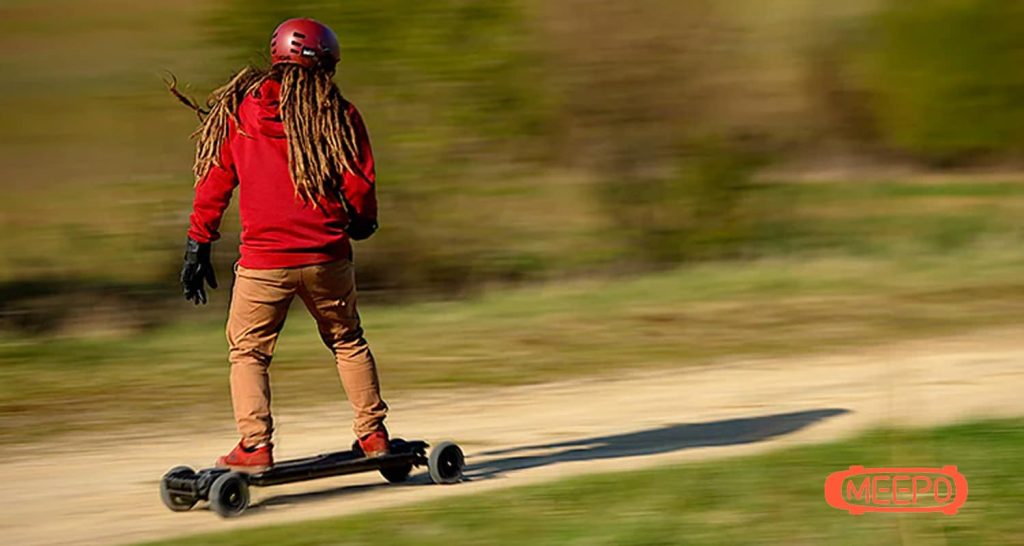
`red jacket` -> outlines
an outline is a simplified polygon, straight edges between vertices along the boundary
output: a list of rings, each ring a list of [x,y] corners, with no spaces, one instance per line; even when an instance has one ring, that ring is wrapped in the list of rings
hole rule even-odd
[[[238,115],[245,134],[238,131],[234,121],[230,123],[229,134],[222,146],[221,166],[214,166],[197,185],[188,236],[202,244],[219,238],[218,228],[235,186],[240,186],[239,204],[242,227],[240,254],[240,265],[254,269],[288,268],[327,262],[349,257],[351,253],[350,241],[343,229],[349,222],[343,203],[321,198],[318,208],[305,203],[297,196],[288,165],[287,143],[279,113],[280,83],[268,79],[257,92],[245,98],[239,108]],[[361,117],[351,103],[348,107],[361,154],[358,166],[365,177],[345,172],[342,192],[360,218],[375,220],[377,212],[374,163],[369,139]]]

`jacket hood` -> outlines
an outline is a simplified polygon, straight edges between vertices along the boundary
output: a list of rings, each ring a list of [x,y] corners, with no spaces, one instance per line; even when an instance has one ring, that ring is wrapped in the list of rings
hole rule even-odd
[[[246,134],[254,135],[258,133],[271,138],[286,138],[282,121],[280,115],[280,83],[271,79],[266,79],[260,88],[245,98],[239,109],[239,118]]]

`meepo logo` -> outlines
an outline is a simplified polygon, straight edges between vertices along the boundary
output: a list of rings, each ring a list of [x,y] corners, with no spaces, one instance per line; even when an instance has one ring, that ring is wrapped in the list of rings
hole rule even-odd
[[[847,470],[835,472],[826,478],[824,490],[827,503],[834,508],[848,511],[853,515],[861,515],[867,512],[940,512],[947,515],[956,514],[966,501],[968,490],[966,478],[953,466],[934,467],[880,468],[868,468],[861,466],[852,466]]]

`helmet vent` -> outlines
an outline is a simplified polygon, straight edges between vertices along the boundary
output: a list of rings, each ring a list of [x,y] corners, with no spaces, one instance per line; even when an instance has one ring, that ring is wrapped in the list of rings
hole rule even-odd
[[[285,63],[297,64],[309,68],[321,65],[327,69],[333,69],[341,55],[337,37],[331,29],[322,23],[311,19],[302,18],[284,20],[274,31],[270,40],[270,52],[273,65]]]

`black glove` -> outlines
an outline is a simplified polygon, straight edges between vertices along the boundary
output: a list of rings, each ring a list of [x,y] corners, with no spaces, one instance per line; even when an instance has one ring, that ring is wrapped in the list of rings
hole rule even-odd
[[[378,224],[376,220],[368,220],[349,213],[350,220],[348,226],[344,229],[351,239],[359,241],[367,239],[375,233],[378,228]]]
[[[191,301],[196,305],[207,303],[207,297],[204,285],[204,281],[212,288],[218,288],[214,270],[211,261],[211,243],[201,243],[189,238],[186,245],[186,251],[184,257],[184,263],[181,274],[181,283],[185,299]]]

